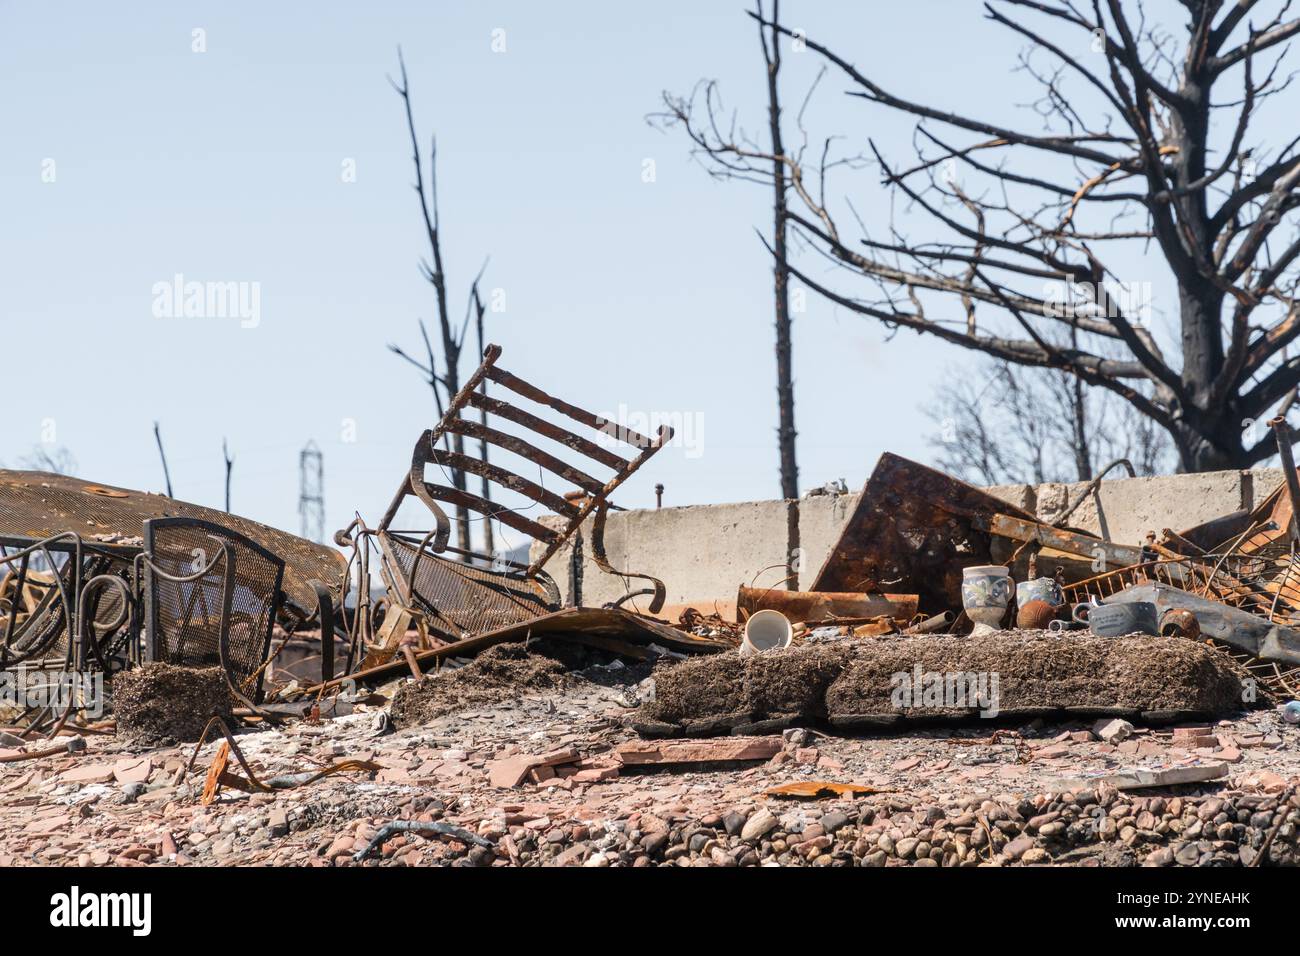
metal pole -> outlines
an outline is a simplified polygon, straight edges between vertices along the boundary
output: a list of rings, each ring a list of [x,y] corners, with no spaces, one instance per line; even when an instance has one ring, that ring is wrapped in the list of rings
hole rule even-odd
[[[1292,452],[1292,437],[1290,428],[1284,416],[1278,416],[1269,422],[1270,427],[1274,430],[1278,444],[1280,457],[1292,512],[1291,521],[1291,534],[1293,543],[1300,542],[1300,501],[1300,479],[1297,475],[1295,463]]]

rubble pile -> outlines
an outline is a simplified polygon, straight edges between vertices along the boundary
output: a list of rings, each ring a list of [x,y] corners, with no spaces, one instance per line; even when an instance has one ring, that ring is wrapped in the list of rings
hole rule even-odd
[[[212,717],[231,718],[233,702],[226,682],[226,673],[221,667],[189,668],[155,661],[113,676],[111,701],[118,735],[147,744],[197,741]]]
[[[553,847],[525,839],[521,856],[524,864],[564,858],[587,865],[735,866],[760,865],[835,867],[1028,865],[1052,863],[1073,865],[1250,866],[1264,853],[1271,864],[1292,865],[1297,862],[1297,826],[1300,822],[1300,798],[1270,796],[1135,798],[1105,788],[1000,801],[970,797],[951,804],[920,804],[905,796],[870,798],[857,804],[783,811],[780,807],[746,807],[671,824],[649,812],[633,819],[635,829],[617,826],[585,833],[587,840]]]
[[[1290,481],[1254,509],[1125,544],[1063,526],[1096,483],[1047,523],[987,492],[895,455],[883,454],[807,591],[740,584],[734,604],[667,608],[664,580],[611,562],[603,539],[611,494],[673,437],[617,429],[628,458],[597,442],[610,423],[499,368],[493,345],[434,427],[420,435],[391,504],[373,530],[360,516],[333,539],[351,555],[252,522],[161,497],[41,473],[0,472],[0,537],[27,544],[0,555],[5,665],[29,665],[61,687],[76,650],[94,676],[112,675],[109,715],[92,709],[87,695],[6,709],[0,733],[0,865],[117,865],[737,867],[1254,866],[1300,864],[1300,700],[1300,481]],[[518,509],[425,479],[462,461],[436,435],[485,435],[547,473],[545,485],[482,460],[473,473],[536,506]],[[535,542],[525,561],[451,545],[451,507],[509,526]],[[582,467],[487,427],[489,413],[588,460]],[[620,596],[594,607],[582,604],[583,577],[598,571],[617,580]],[[427,509],[428,528],[401,531],[392,523],[409,498]],[[377,552],[385,595],[371,598],[369,572]],[[521,399],[561,425],[511,404]],[[82,537],[93,525],[113,540]]]
[[[555,657],[521,644],[501,644],[486,650],[463,667],[445,670],[418,681],[401,684],[394,697],[390,709],[391,720],[397,728],[419,726],[436,717],[517,696],[526,691],[563,687],[570,679],[562,662]]]
[[[369,760],[383,769],[367,776],[332,776],[291,789],[254,794],[227,788],[207,807],[198,798],[216,743],[202,747],[194,772],[183,775],[194,746],[141,748],[112,736],[91,736],[83,752],[0,766],[0,864],[82,865],[475,866],[792,866],[1273,865],[1296,863],[1297,811],[1291,783],[1300,772],[1295,730],[1270,709],[1223,721],[1153,729],[1116,720],[1030,720],[1011,730],[995,730],[986,723],[920,729],[904,734],[847,736],[797,728],[769,737],[646,742],[629,730],[627,698],[639,684],[608,682],[612,667],[594,681],[575,674],[564,688],[528,690],[396,732],[385,732],[382,709],[362,705],[350,716],[237,734],[240,750],[264,781],[345,759]],[[1154,788],[1124,778],[1135,768],[1163,774],[1167,768],[1213,768],[1216,780]],[[444,823],[446,835],[398,834],[361,860],[356,857],[389,822]],[[611,766],[605,773],[556,771],[502,777],[506,763],[541,769],[547,759]],[[646,762],[655,747],[680,762]]]

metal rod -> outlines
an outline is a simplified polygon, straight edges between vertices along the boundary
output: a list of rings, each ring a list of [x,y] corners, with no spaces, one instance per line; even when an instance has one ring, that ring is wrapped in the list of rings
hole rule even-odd
[[[154,421],[154,432],[156,441],[159,451],[163,469],[167,495],[169,498],[174,497],[166,458],[161,437],[159,422]]]
[[[1278,416],[1269,422],[1270,427],[1274,430],[1278,445],[1291,509],[1291,533],[1293,542],[1300,541],[1300,479],[1297,475],[1292,450],[1292,438],[1290,428],[1284,416]]]

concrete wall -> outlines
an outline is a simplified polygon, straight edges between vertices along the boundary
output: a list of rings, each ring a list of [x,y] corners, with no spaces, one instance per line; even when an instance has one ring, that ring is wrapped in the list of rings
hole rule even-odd
[[[780,586],[786,561],[787,509],[798,507],[802,558],[800,584],[807,588],[833,546],[857,502],[859,492],[840,495],[818,495],[795,502],[767,501],[616,512],[608,518],[605,540],[610,564],[621,570],[654,574],[666,583],[668,605],[734,602],[738,585]],[[1149,531],[1181,530],[1221,515],[1258,504],[1282,482],[1278,469],[1108,480],[1073,512],[1067,524],[1121,543],[1140,545]],[[999,485],[989,492],[1050,523],[1083,493],[1085,484]],[[624,595],[624,581],[602,573],[591,560],[589,547],[584,545],[582,604],[593,607]],[[569,582],[570,549],[565,548],[546,564],[568,601],[572,599]]]

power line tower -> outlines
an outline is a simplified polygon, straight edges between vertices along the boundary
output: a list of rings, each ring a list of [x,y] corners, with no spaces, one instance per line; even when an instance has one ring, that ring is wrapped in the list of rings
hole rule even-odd
[[[310,440],[300,453],[300,488],[299,509],[301,521],[301,537],[320,543],[325,541],[325,517],[323,497],[323,455],[314,440]]]

